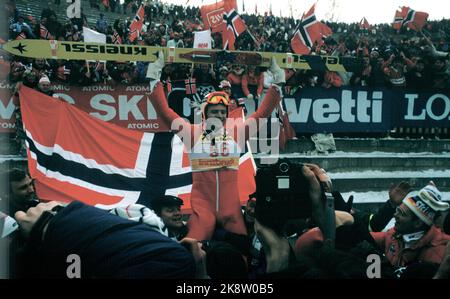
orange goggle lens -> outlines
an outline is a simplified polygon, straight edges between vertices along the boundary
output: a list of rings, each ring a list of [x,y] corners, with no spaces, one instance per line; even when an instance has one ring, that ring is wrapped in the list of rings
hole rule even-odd
[[[227,94],[223,92],[212,92],[214,93],[210,93],[207,98],[207,103],[210,104],[223,104],[227,106],[229,105],[229,99]]]

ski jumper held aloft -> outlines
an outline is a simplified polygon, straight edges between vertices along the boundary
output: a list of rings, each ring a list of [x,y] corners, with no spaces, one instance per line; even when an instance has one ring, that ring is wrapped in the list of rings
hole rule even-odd
[[[203,120],[201,124],[193,125],[184,120],[168,106],[166,97],[161,83],[157,83],[150,97],[152,103],[161,120],[175,133],[181,137],[185,145],[190,151],[193,184],[191,194],[191,200],[192,214],[189,219],[188,224],[189,231],[187,237],[199,240],[209,240],[212,236],[217,222],[230,232],[245,235],[246,230],[241,211],[238,186],[238,173],[240,152],[245,149],[240,149],[237,142],[238,136],[243,136],[246,142],[255,132],[250,132],[248,124],[261,118],[267,118],[278,105],[281,99],[280,88],[274,85],[269,90],[263,102],[256,112],[251,115],[244,123],[227,125],[229,119],[227,118],[229,101],[228,95],[223,92],[214,92],[209,94],[203,106]],[[223,124],[220,126],[212,126],[212,130],[207,130],[207,122],[209,118],[214,118]],[[190,140],[185,137],[187,128],[189,132]]]

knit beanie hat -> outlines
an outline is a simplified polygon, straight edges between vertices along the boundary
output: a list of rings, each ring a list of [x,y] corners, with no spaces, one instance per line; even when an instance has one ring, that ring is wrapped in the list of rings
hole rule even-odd
[[[429,185],[419,191],[417,196],[408,197],[403,200],[403,203],[418,217],[425,223],[428,225],[432,225],[434,220],[437,213],[449,209],[449,204],[442,201],[442,194],[435,186]]]

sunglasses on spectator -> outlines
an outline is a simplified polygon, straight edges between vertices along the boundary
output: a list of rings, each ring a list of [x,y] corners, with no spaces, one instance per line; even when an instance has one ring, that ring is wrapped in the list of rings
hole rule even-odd
[[[206,100],[208,104],[223,104],[226,106],[230,105],[229,104],[229,99],[227,94],[223,92],[213,92],[208,95]]]

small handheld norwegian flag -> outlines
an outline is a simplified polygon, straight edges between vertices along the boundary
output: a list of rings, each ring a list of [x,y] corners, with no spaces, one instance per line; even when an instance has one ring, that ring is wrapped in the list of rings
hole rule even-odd
[[[195,78],[190,78],[185,80],[186,90],[186,94],[188,95],[195,94],[197,93],[196,80]]]

